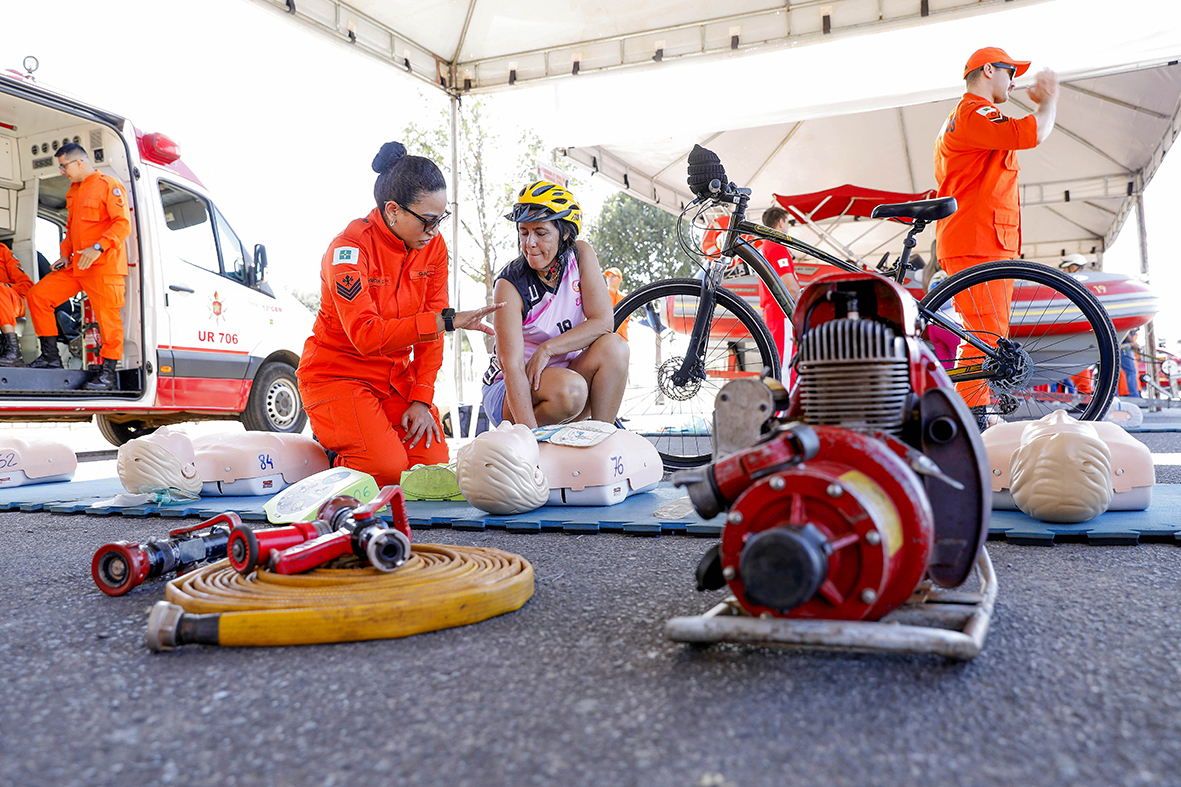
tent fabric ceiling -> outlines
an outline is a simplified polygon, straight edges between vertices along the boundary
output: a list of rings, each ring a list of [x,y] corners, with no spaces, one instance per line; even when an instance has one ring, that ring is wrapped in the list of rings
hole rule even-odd
[[[857,113],[792,120],[777,124],[725,131],[673,145],[664,142],[562,149],[567,160],[607,178],[642,200],[676,213],[693,198],[685,184],[685,161],[693,143],[698,142],[719,154],[730,180],[753,191],[752,207],[768,207],[774,193],[822,191],[843,183],[887,191],[918,192],[934,187],[933,140],[959,99],[955,97]],[[1050,259],[1074,252],[1102,252],[1111,244],[1132,207],[1134,197],[1151,178],[1173,138],[1181,134],[1178,101],[1181,96],[1181,66],[1174,62],[1153,67],[1063,79],[1055,130],[1043,146],[1020,153],[1025,258]],[[878,251],[898,233],[893,230],[870,231],[865,224],[826,228],[846,244],[857,238],[859,255]],[[1022,116],[1034,108],[1017,95],[1004,109],[1008,115]]]
[[[522,3],[515,0],[425,0],[416,4],[383,0],[253,0],[259,4],[288,15],[294,21],[455,94],[491,92],[590,73],[653,68],[676,61],[733,56],[969,15],[1041,2],[1045,0],[747,0],[571,0],[553,4]]]

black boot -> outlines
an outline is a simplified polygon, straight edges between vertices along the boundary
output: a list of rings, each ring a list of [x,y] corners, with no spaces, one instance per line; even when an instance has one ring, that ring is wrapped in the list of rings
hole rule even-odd
[[[18,336],[14,332],[0,334],[2,341],[0,345],[0,367],[21,367],[25,365],[21,354]]]
[[[117,360],[113,359],[103,358],[102,364],[97,371],[96,376],[83,385],[83,389],[91,391],[105,391],[117,389],[117,374],[116,370]]]
[[[59,369],[63,368],[59,353],[57,346],[57,336],[49,337],[38,337],[41,349],[40,354],[36,359],[29,363],[29,368],[48,369]]]

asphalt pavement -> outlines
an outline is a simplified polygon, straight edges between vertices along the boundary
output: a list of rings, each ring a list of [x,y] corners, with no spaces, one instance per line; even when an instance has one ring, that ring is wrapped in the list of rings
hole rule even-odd
[[[418,541],[496,547],[525,556],[536,569],[536,595],[517,612],[466,627],[395,640],[267,649],[190,646],[155,655],[143,646],[147,611],[163,594],[163,581],[153,580],[120,598],[98,592],[89,575],[90,556],[101,543],[160,536],[173,520],[0,512],[0,684],[0,783],[21,787],[161,784],[240,785],[732,785],[1180,785],[1181,776],[1181,553],[1176,545],[1028,547],[989,542],[1000,590],[992,627],[980,656],[967,664],[930,656],[852,655],[730,645],[695,647],[669,642],[662,634],[667,618],[704,612],[724,595],[694,591],[693,567],[712,541],[680,536],[574,535],[415,531]],[[1181,453],[1178,432],[1137,435],[1157,454]],[[1157,483],[1181,483],[1178,466],[1160,465]]]

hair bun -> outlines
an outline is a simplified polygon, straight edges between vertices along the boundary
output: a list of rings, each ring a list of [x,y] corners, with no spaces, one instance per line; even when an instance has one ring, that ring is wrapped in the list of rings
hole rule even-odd
[[[379,174],[384,172],[406,155],[406,149],[400,142],[388,142],[383,145],[378,153],[373,160],[372,165],[372,169]]]

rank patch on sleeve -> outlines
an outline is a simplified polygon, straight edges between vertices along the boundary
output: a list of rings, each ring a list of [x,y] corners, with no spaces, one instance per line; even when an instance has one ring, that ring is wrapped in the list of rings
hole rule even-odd
[[[335,281],[336,294],[343,299],[350,302],[361,292],[362,286],[362,282],[360,277],[352,273],[346,273],[337,277]]]
[[[344,264],[356,264],[359,260],[359,249],[355,247],[338,247],[334,252],[332,265]]]

